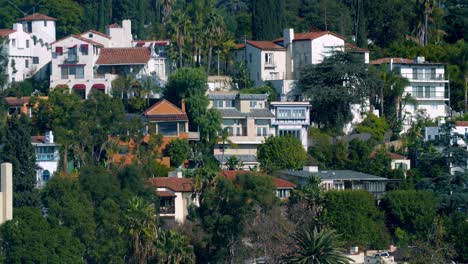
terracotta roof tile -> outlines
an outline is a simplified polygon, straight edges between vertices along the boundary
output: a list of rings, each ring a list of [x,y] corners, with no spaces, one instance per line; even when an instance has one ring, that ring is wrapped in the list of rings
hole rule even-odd
[[[169,191],[158,191],[156,192],[159,197],[175,197],[177,196],[173,193]]]
[[[25,104],[30,102],[30,96],[26,96],[28,97],[20,97],[22,98],[14,97],[6,97],[5,99],[8,105],[11,106],[21,106]]]
[[[162,99],[153,105],[142,114],[147,117],[151,121],[188,121],[188,115],[182,111],[182,109],[176,106],[170,102],[164,99]]]
[[[50,44],[53,45],[60,42],[64,40],[72,37],[77,39],[88,43],[93,45],[103,47],[104,45],[98,42],[82,37],[79,35],[70,35],[55,41]]]
[[[32,136],[31,138],[31,142],[34,143],[45,143],[45,136]]]
[[[258,175],[262,177],[270,177],[263,174],[256,172],[249,171],[243,170],[224,170],[219,172],[219,175],[224,177],[230,180],[235,180],[237,175],[239,174],[243,174],[250,173]],[[288,181],[279,178],[273,177],[273,180],[277,189],[284,188],[292,188],[296,187],[296,185]]]
[[[385,155],[389,157],[393,160],[405,160],[408,158],[404,156],[396,153],[389,152],[385,152]],[[377,154],[376,150],[375,152],[374,150],[369,156],[370,158],[374,158]]]
[[[15,32],[16,32],[16,30],[6,29],[0,29],[0,37],[6,37],[11,34]]]
[[[192,192],[193,190],[193,179],[189,178],[166,177],[155,177],[157,178],[152,178],[148,179],[149,183],[157,188],[166,188],[171,190],[175,192]]]
[[[58,19],[50,17],[43,14],[38,13],[34,13],[34,14],[24,17],[18,20],[19,21],[27,21],[44,20],[51,21],[55,21]]]
[[[103,37],[106,38],[110,39],[112,38],[108,35],[98,31],[93,30],[89,30],[80,34],[81,36],[88,33],[92,33]]]
[[[388,58],[383,58],[371,61],[370,60],[370,64],[375,65],[385,64],[389,64],[391,59],[393,59],[393,63],[398,64],[413,64],[414,62],[413,60],[405,58],[392,58],[386,57]]]
[[[333,32],[327,31],[316,31],[314,32],[308,32],[298,33],[294,34],[294,40],[292,41],[309,40],[313,40],[317,38],[321,37],[325,35],[332,35],[341,39],[346,40],[346,38],[345,37],[340,35]],[[283,41],[283,38],[278,38],[273,41],[275,42]]]
[[[267,41],[247,41],[247,43],[253,46],[262,50],[285,50],[285,48],[273,42]]]
[[[131,47],[133,48],[103,48],[100,53],[99,57],[96,64],[101,65],[117,65],[140,64],[146,64],[150,60],[151,52],[149,48]]]
[[[467,126],[468,126],[468,121],[456,121],[455,124],[457,126],[464,126],[462,127]]]

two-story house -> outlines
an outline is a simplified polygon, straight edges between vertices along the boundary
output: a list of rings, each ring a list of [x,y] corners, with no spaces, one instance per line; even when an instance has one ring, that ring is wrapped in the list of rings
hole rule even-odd
[[[427,116],[432,119],[441,118],[445,117],[449,115],[449,92],[448,85],[449,81],[445,73],[445,65],[440,63],[432,63],[425,61],[424,57],[418,57],[414,60],[403,58],[383,58],[369,62],[373,65],[385,65],[389,71],[395,71],[408,80],[409,84],[404,90],[403,97],[409,95],[416,100],[416,104],[409,102],[404,102],[402,112],[406,114],[404,125],[404,131],[408,130],[417,115],[418,110],[424,111]]]
[[[55,143],[54,138],[52,131],[48,131],[45,136],[34,136],[31,138],[32,144],[35,150],[36,156],[36,188],[40,188],[44,187],[50,178],[53,177],[58,168],[59,160],[59,145]]]
[[[14,24],[12,29],[0,29],[0,39],[3,39],[3,43],[0,43],[3,47],[3,51],[6,55],[8,60],[7,69],[7,83],[22,81],[32,77],[40,79],[46,78],[47,66],[51,60],[51,43],[54,42],[56,37],[55,24],[56,19],[39,13],[36,13],[20,19]]]
[[[155,81],[154,85],[163,86],[169,72],[169,62],[164,47],[168,45],[168,41],[146,41],[141,46],[138,42],[134,42],[131,33],[131,20],[122,20],[122,26],[115,24],[107,26],[107,34],[91,30],[75,35],[71,35],[52,43],[52,72],[50,78],[51,88],[60,87],[67,87],[78,94],[83,98],[87,98],[94,89],[110,94],[114,80],[121,76],[131,76],[137,80],[150,78]]]
[[[266,138],[272,135],[272,123],[274,116],[269,110],[267,100],[268,96],[265,94],[241,94],[234,92],[212,92],[208,94],[210,102],[209,107],[217,109],[221,114],[223,118],[222,128],[228,132],[229,138],[229,142],[218,141],[214,150],[214,156],[220,163],[224,164],[229,157],[235,156],[243,162],[245,168],[253,168],[258,165],[256,156],[257,152],[257,147],[264,142]]]
[[[307,150],[308,144],[308,131],[310,124],[310,110],[311,106],[308,101],[277,101],[273,102],[270,102],[270,109],[272,113],[275,117],[272,121],[272,128],[274,136],[293,136],[300,140],[305,150]]]

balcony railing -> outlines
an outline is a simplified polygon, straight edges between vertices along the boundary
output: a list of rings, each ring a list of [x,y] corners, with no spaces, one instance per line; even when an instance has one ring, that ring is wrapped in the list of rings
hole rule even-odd
[[[427,93],[425,92],[417,92],[413,91],[411,92],[407,92],[406,94],[411,96],[416,99],[448,99],[448,94],[445,92],[440,91]]]
[[[78,62],[79,60],[79,59],[78,55],[69,55],[65,58],[65,62],[74,63],[74,62]]]
[[[175,206],[160,206],[160,209],[159,207],[160,214],[175,214]]]
[[[36,154],[36,161],[53,161],[58,160],[58,155],[57,155],[54,153],[38,153],[40,154]]]
[[[435,80],[445,80],[445,74],[433,73],[402,73],[401,76],[407,78],[407,79],[418,80],[428,80],[426,81]]]
[[[275,68],[276,67],[276,63],[272,62],[265,62],[264,67],[267,68]]]

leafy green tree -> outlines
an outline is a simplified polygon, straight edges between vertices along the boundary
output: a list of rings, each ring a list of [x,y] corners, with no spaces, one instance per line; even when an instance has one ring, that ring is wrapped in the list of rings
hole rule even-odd
[[[390,238],[385,226],[383,213],[379,211],[375,203],[374,197],[368,192],[361,190],[357,191],[353,190],[346,190],[342,191],[329,191],[324,193],[324,212],[321,218],[321,222],[336,230],[341,236],[347,247],[350,246],[359,246],[363,248],[386,248]]]
[[[285,18],[284,13],[285,6],[284,1],[276,0],[271,1],[263,0],[256,0],[252,2],[252,35],[254,40],[272,40],[280,36],[282,31],[284,27]],[[267,6],[270,8],[265,8]]]
[[[8,66],[8,59],[5,52],[4,51],[4,47],[3,43],[7,40],[4,39],[6,38],[0,37],[0,89],[1,87],[2,91],[8,82],[8,74],[7,76],[8,70],[7,72]]]
[[[39,10],[41,13],[46,14],[59,19],[60,23],[57,23],[56,30],[57,28],[57,40],[65,36],[72,34],[76,34],[80,32],[80,23],[82,22],[83,14],[83,9],[78,2],[71,0],[50,0],[45,2],[41,6]]]
[[[40,210],[36,208],[22,207],[15,210],[14,218],[0,226],[0,235],[2,239],[0,241],[0,260],[5,263],[84,263],[83,258],[85,246],[76,238],[72,236],[72,232],[67,228],[62,226],[56,218],[51,217],[47,218],[43,217]]]
[[[238,170],[242,168],[243,167],[243,163],[240,159],[235,156],[230,156],[226,161],[226,165],[228,170]]]
[[[356,55],[341,52],[337,52],[325,58],[322,63],[303,66],[300,72],[295,91],[296,94],[301,94],[311,99],[311,103],[316,106],[312,114],[313,121],[317,123],[319,127],[338,132],[342,131],[344,125],[352,120],[351,104],[364,104],[369,94],[369,83],[373,83],[374,79],[372,75],[368,74],[367,67]]]
[[[169,21],[168,31],[171,35],[171,39],[177,44],[178,56],[178,67],[180,68],[184,66],[183,57],[183,51],[184,47],[188,41],[189,35],[189,31],[192,25],[191,24],[190,17],[182,10],[175,10],[171,15]]]
[[[211,72],[212,57],[212,53],[213,47],[217,47],[221,45],[222,41],[225,36],[225,26],[224,21],[222,16],[217,12],[213,10],[207,16],[205,36],[208,46],[207,73],[210,74]]]
[[[289,263],[305,263],[324,264],[328,263],[347,264],[352,260],[343,254],[344,250],[340,248],[341,244],[338,237],[333,230],[323,230],[319,231],[315,228],[309,227],[304,228],[293,235],[295,246],[293,253],[284,259]]]
[[[31,143],[30,122],[28,118],[24,115],[19,116],[15,115],[8,119],[4,138],[2,142],[3,146],[1,146],[0,161],[13,163],[13,186],[14,196],[13,203],[14,207],[31,206],[39,206],[39,196],[37,190],[34,189],[36,182],[35,157],[35,151]]]
[[[275,90],[272,86],[266,85],[267,86],[263,86],[252,88],[245,88],[240,90],[240,93],[243,94],[268,94],[268,100],[271,101],[276,101],[278,98],[278,96]]]
[[[303,148],[301,142],[297,138],[291,137],[285,136],[287,137],[270,137],[261,145],[258,148],[257,158],[260,164],[260,167],[265,171],[269,173],[277,170],[288,169],[297,169],[301,168],[306,164],[307,160],[307,152]]]
[[[176,167],[178,167],[182,165],[189,157],[190,150],[190,146],[187,139],[175,139],[168,144],[166,150],[170,158],[171,164],[172,165]]]
[[[177,264],[183,263],[192,264],[196,263],[195,256],[193,247],[185,236],[173,230],[160,230],[160,232],[157,240],[158,254],[158,263]]]
[[[233,89],[241,90],[246,89],[251,89],[253,86],[253,82],[250,78],[250,73],[249,69],[246,64],[246,62],[240,62],[234,64],[233,69],[231,73],[232,79],[232,83],[231,85]]]
[[[421,238],[424,238],[429,232],[433,224],[436,213],[436,200],[433,194],[427,191],[405,190],[398,190],[387,193],[382,202],[382,206],[386,213],[389,226],[394,230],[398,227],[402,229],[406,232]]]
[[[388,129],[388,125],[384,117],[377,117],[377,116],[371,113],[369,113],[366,117],[361,123],[357,125],[356,130],[360,133],[368,133],[370,134],[372,139],[378,142],[383,142],[385,133]]]
[[[79,180],[82,191],[88,194],[90,199],[97,205],[101,204],[104,200],[109,199],[117,200],[120,192],[120,184],[117,177],[113,175],[103,167],[99,166],[89,166],[83,167],[80,171],[80,175]]]

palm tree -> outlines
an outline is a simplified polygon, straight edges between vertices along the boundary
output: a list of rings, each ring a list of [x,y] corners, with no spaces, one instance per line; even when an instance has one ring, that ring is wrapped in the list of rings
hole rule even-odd
[[[222,152],[222,156],[220,164],[221,168],[223,168],[223,165],[225,153],[225,149],[226,145],[229,145],[233,147],[237,147],[235,143],[232,142],[229,138],[229,129],[230,128],[226,127],[221,130],[219,135],[218,138],[218,142],[221,142],[223,151]]]
[[[287,263],[308,264],[326,264],[330,263],[339,264],[350,264],[351,259],[345,256],[339,246],[338,238],[333,230],[323,230],[319,232],[316,228],[310,226],[292,235],[292,237],[296,244],[294,252],[285,258]]]
[[[178,67],[183,67],[183,49],[187,38],[189,34],[188,33],[191,26],[191,22],[190,18],[184,11],[180,10],[175,10],[172,14],[170,18],[169,25],[169,31],[171,35],[173,40],[177,43],[179,60]]]
[[[171,264],[178,264],[182,263],[189,264],[195,263],[195,258],[193,246],[189,244],[188,238],[173,230],[169,230],[167,231],[160,231],[160,235],[157,241],[158,253],[158,263]]]
[[[208,54],[207,69],[207,73],[210,74],[211,65],[212,61],[212,51],[214,46],[220,46],[222,43],[222,39],[225,33],[225,29],[223,17],[219,15],[216,11],[213,11],[208,14],[208,17],[206,23],[205,36],[206,42],[208,46]]]
[[[140,197],[133,197],[129,202],[128,208],[125,213],[125,222],[124,231],[127,235],[129,239],[133,253],[130,259],[130,263],[147,263],[150,258],[156,256],[156,247],[154,243],[158,237],[157,216],[154,205],[150,204]]]

